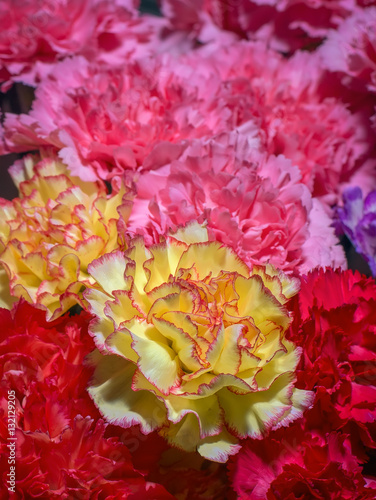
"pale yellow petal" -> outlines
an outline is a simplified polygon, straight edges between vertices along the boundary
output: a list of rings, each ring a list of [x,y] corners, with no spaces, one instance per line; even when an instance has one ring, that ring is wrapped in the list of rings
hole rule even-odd
[[[136,368],[134,364],[115,355],[109,355],[105,356],[95,353],[90,359],[96,366],[93,382],[88,390],[96,405],[106,420],[110,423],[124,427],[130,427],[133,425],[140,424],[142,432],[149,433],[167,424],[166,410],[163,404],[159,401],[155,395],[148,391],[134,391],[131,389],[133,376]]]
[[[241,447],[237,439],[224,429],[221,433],[215,436],[211,436],[201,440],[199,445],[197,449],[200,455],[205,458],[212,461],[216,462],[223,463],[227,462],[229,456],[237,454],[240,451]]]
[[[125,257],[123,252],[117,251],[112,253],[104,255],[90,264],[88,267],[88,272],[96,281],[100,285],[104,291],[111,295],[114,290],[124,290],[124,276],[127,260]]]
[[[291,406],[292,385],[294,381],[294,376],[290,373],[284,373],[266,391],[257,391],[246,394],[239,395],[225,388],[218,393],[219,402],[225,413],[225,418],[228,428],[238,436],[244,438],[249,437],[256,438],[260,438],[264,432],[271,428],[274,424],[278,423],[280,419]]]

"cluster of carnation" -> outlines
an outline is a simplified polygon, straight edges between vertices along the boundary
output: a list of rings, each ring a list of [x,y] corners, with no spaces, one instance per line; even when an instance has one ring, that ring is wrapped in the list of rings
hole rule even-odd
[[[4,492],[14,498],[261,500],[326,498],[363,500],[376,498],[376,283],[376,213],[376,2],[359,0],[310,1],[232,0],[161,0],[159,16],[140,13],[138,0],[23,1],[0,0],[0,84],[5,97],[20,95],[27,84],[35,95],[29,111],[4,113],[0,129],[0,154],[19,156],[8,172],[19,194],[12,199],[0,198],[0,417],[0,461]],[[15,396],[16,481],[9,481],[9,428],[6,424],[9,393]],[[351,244],[369,269],[369,278],[351,270],[345,250]]]

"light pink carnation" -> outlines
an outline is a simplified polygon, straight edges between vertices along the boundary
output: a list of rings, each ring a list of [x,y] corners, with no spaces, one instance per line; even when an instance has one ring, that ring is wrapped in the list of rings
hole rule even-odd
[[[136,181],[137,194],[127,229],[133,234],[143,234],[149,243],[157,242],[160,235],[177,226],[196,219],[201,223],[207,222],[209,233],[212,238],[232,247],[242,259],[251,264],[262,264],[269,262],[282,270],[306,272],[317,266],[345,266],[345,257],[331,226],[331,222],[318,199],[313,201],[306,186],[302,184],[299,169],[283,156],[267,156],[258,152],[242,136],[225,134],[204,144],[198,140],[187,148],[181,158],[160,169],[142,174]]]
[[[229,110],[224,114],[207,99],[207,95],[216,95],[221,84],[220,79],[201,64],[202,71],[193,65],[187,65],[167,55],[159,58],[146,58],[141,62],[132,62],[121,68],[113,68],[99,64],[89,64],[83,57],[65,61],[56,67],[54,73],[37,88],[37,98],[29,115],[8,115],[5,128],[5,139],[11,151],[23,151],[51,145],[60,151],[60,156],[70,167],[72,174],[80,176],[83,180],[107,179],[121,173],[126,169],[134,169],[142,164],[144,168],[155,168],[168,162],[180,155],[185,146],[182,141],[188,138],[211,135],[213,130],[227,130],[231,115]]]
[[[0,81],[6,89],[13,81],[19,81],[33,86],[45,75],[53,70],[53,64],[65,57],[80,54],[91,60],[96,59],[107,61],[111,64],[119,64],[131,56],[132,58],[155,51],[156,45],[166,21],[150,16],[139,16],[137,9],[138,0],[0,0]]]
[[[161,0],[162,11],[176,29],[185,30],[196,36],[199,40],[204,42],[221,37],[220,29],[235,33],[239,37],[265,41],[272,47],[282,52],[290,52],[302,48],[312,48],[324,38],[330,28],[334,28],[360,5],[374,3],[372,0],[256,0]]]

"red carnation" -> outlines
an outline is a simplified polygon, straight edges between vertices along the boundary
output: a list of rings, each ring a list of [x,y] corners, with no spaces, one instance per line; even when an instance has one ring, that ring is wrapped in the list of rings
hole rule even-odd
[[[327,269],[314,271],[303,280],[295,311],[295,320],[289,334],[290,339],[304,348],[297,374],[299,387],[316,391],[316,404],[305,416],[310,425],[328,431],[338,429],[351,435],[354,451],[360,460],[366,460],[365,450],[376,447],[376,285],[373,279],[362,276],[357,272],[347,271],[342,272]],[[366,447],[361,449],[361,443]]]
[[[105,426],[85,389],[93,371],[85,364],[85,358],[93,349],[93,342],[86,329],[92,316],[85,312],[74,316],[65,315],[53,322],[46,322],[46,312],[22,300],[15,304],[12,310],[0,309],[0,371],[1,375],[0,394],[0,426],[0,467],[3,472],[3,484],[6,484],[7,460],[9,452],[6,446],[8,434],[6,424],[8,391],[14,391],[16,408],[17,466],[16,486],[17,498],[33,498],[124,499],[122,498],[153,500],[174,498],[160,485],[145,481],[143,474],[134,469],[126,439],[105,436]],[[157,448],[155,458],[162,452]]]

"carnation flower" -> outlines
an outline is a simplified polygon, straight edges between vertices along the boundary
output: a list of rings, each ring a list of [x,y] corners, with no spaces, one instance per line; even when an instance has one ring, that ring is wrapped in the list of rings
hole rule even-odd
[[[107,191],[103,183],[86,183],[68,176],[66,166],[51,159],[46,159],[37,163],[30,157],[11,168],[11,173],[20,193],[20,197],[12,201],[0,200],[0,261],[8,273],[11,294],[42,305],[46,308],[50,317],[55,318],[77,303],[82,304],[82,288],[90,282],[86,267],[95,257],[125,246],[118,234],[118,227],[123,229],[130,211],[131,202],[127,198],[124,187],[112,195],[107,195]],[[1,285],[6,288],[7,280]]]
[[[197,138],[205,140],[223,132],[235,132],[251,138],[258,147],[269,155],[283,155],[301,170],[302,180],[314,197],[319,197],[329,206],[336,204],[342,184],[351,182],[352,177],[364,168],[370,154],[370,123],[359,113],[351,114],[338,99],[325,97],[320,87],[324,76],[319,57],[301,52],[288,61],[261,44],[241,42],[232,45],[208,47],[177,58],[167,56],[130,63],[122,69],[111,69],[98,65],[90,65],[81,58],[64,62],[55,69],[54,75],[39,87],[36,100],[29,115],[7,115],[4,126],[4,138],[10,151],[24,151],[52,144],[73,174],[87,180],[106,179],[121,175],[126,170],[155,170],[180,157],[189,142]],[[374,163],[369,177],[375,180]]]
[[[17,469],[16,492],[24,498],[78,498],[88,500],[95,498],[102,498],[138,500],[173,500],[173,496],[168,493],[163,486],[150,482],[146,482],[140,473],[134,469],[128,449],[115,438],[104,438],[105,425],[101,419],[95,425],[92,418],[77,416],[74,420],[71,427],[65,429],[61,434],[58,441],[52,441],[47,433],[16,431],[17,443]]]
[[[376,191],[370,192],[363,201],[362,189],[354,187],[347,190],[343,193],[344,204],[343,208],[338,208],[337,212],[339,219],[339,227],[352,242],[357,252],[363,256],[367,260],[373,275],[376,275]]]
[[[2,0],[0,4],[0,20],[2,28],[0,35],[0,82],[4,82],[3,88],[7,88],[13,81],[20,81],[26,84],[35,86],[41,78],[54,71],[54,65],[60,60],[69,56],[80,54],[91,60],[101,60],[113,64],[121,64],[130,57],[134,58],[155,52],[162,29],[166,23],[161,19],[149,16],[139,16],[135,5],[138,1],[130,0],[79,0],[75,1],[47,0],[40,1]]]
[[[269,266],[249,269],[231,249],[216,242],[209,242],[206,230],[195,223],[167,238],[165,243],[146,248],[142,239],[136,238],[125,253],[117,252],[103,256],[92,263],[88,270],[102,290],[90,289],[84,293],[90,309],[97,317],[91,324],[90,331],[99,350],[91,358],[97,370],[88,391],[108,422],[125,427],[140,424],[142,432],[148,433],[156,429],[171,444],[186,451],[198,451],[203,457],[222,463],[239,449],[237,438],[251,437],[260,438],[272,427],[289,425],[311,403],[311,393],[294,389],[294,372],[301,352],[283,337],[291,319],[284,304],[298,289],[298,281]]]
[[[250,264],[263,264],[268,262],[285,271],[299,271],[304,273],[317,266],[346,266],[345,256],[331,227],[331,222],[319,200],[313,200],[306,186],[302,184],[300,171],[281,155],[277,157],[260,154],[239,134],[223,135],[205,143],[201,141],[193,141],[180,158],[169,165],[154,171],[145,172],[138,177],[136,183],[137,194],[127,228],[128,232],[142,234],[150,244],[159,241],[159,236],[191,220],[205,221],[211,237],[233,248],[242,259]]]
[[[302,179],[314,197],[319,197],[328,207],[336,204],[343,184],[351,182],[353,177],[366,168],[369,181],[375,183],[375,159],[372,163],[372,169],[367,162],[372,152],[371,144],[372,134],[369,121],[360,113],[351,113],[338,98],[326,97],[325,84],[325,75],[318,55],[305,52],[300,52],[287,60],[272,51],[267,51],[262,44],[238,43],[214,52],[208,49],[208,58],[221,74],[222,81],[226,82],[222,98],[230,108],[240,130],[242,124],[252,122],[254,128],[259,129],[260,147],[270,154],[278,155],[282,154],[300,168]]]
[[[356,459],[351,453],[351,445],[347,437],[334,432],[324,436],[319,433],[304,430],[298,425],[293,424],[291,428],[277,431],[272,433],[262,441],[256,442],[248,442],[229,465],[233,486],[239,500],[274,500],[281,499],[296,500],[304,498],[353,499],[372,500],[375,494],[375,489],[367,487],[362,471]]]
[[[19,498],[78,498],[89,499],[103,496],[107,498],[160,499],[173,499],[163,487],[144,480],[142,474],[135,470],[128,450],[118,437],[104,438],[105,426],[86,391],[86,387],[93,371],[84,361],[93,348],[93,342],[87,331],[90,315],[86,312],[73,316],[65,315],[54,321],[47,321],[46,312],[21,299],[11,310],[0,309],[0,320],[2,327],[0,333],[0,414],[2,422],[6,422],[8,391],[14,391],[16,411],[16,448],[17,458],[16,490]],[[9,449],[1,445],[0,462],[1,470],[10,470],[7,461]],[[6,444],[9,429],[0,426],[0,435]]]
[[[337,30],[331,30],[328,35],[328,39],[319,50],[324,65],[340,83],[339,92],[341,92],[352,109],[359,109],[368,116],[374,130],[376,130],[376,108],[375,104],[376,82],[376,6],[360,9],[342,23]],[[366,194],[375,184],[357,182],[353,185],[360,185]],[[375,141],[374,136],[371,141]]]
[[[13,305],[12,310],[0,309],[0,321],[2,326],[0,334],[1,382],[2,411],[6,410],[7,390],[14,390],[16,395],[17,417],[17,425],[26,431],[34,431],[39,430],[48,434],[51,440],[55,440],[78,413],[88,416],[98,416],[95,408],[85,389],[93,371],[83,364],[85,357],[93,350],[93,341],[86,331],[91,317],[87,312],[73,317],[64,316],[54,321],[47,321],[45,311],[22,300]]]
[[[327,34],[329,29],[338,26],[341,20],[351,14],[356,8],[357,3],[368,3],[361,0],[333,0],[329,2],[324,0],[226,0],[161,0],[163,14],[168,18],[175,29],[185,30],[193,34],[203,43],[224,36],[218,28],[231,32],[240,37],[265,41],[273,48],[284,53],[303,48],[310,49],[315,47]]]
[[[327,40],[320,49],[321,56],[326,67],[331,71],[340,73],[344,84],[351,87],[359,92],[376,92],[376,6],[364,9],[359,9],[350,17],[341,23],[338,29],[329,31]]]
[[[145,169],[156,168],[177,157],[184,148],[183,139],[211,135],[211,129],[226,130],[229,112],[222,116],[222,110],[217,110],[207,102],[207,92],[216,93],[221,81],[204,66],[190,65],[168,55],[164,57],[148,58],[116,68],[95,64],[90,64],[81,57],[66,61],[55,67],[54,73],[38,87],[33,107],[29,115],[7,115],[5,138],[10,150],[25,151],[48,145],[54,146],[69,167],[71,172],[85,180],[107,179],[123,173],[124,169],[135,169],[141,165]]]
[[[316,390],[315,406],[304,415],[308,426],[318,428],[322,432],[341,431],[350,436],[354,453],[363,461],[367,460],[367,449],[376,448],[376,346],[375,342],[376,322],[376,285],[373,279],[362,276],[357,272],[333,270],[315,270],[302,280],[301,290],[298,298],[295,302],[295,319],[287,337],[299,346],[304,346],[303,353],[297,371],[297,387],[307,390]]]

